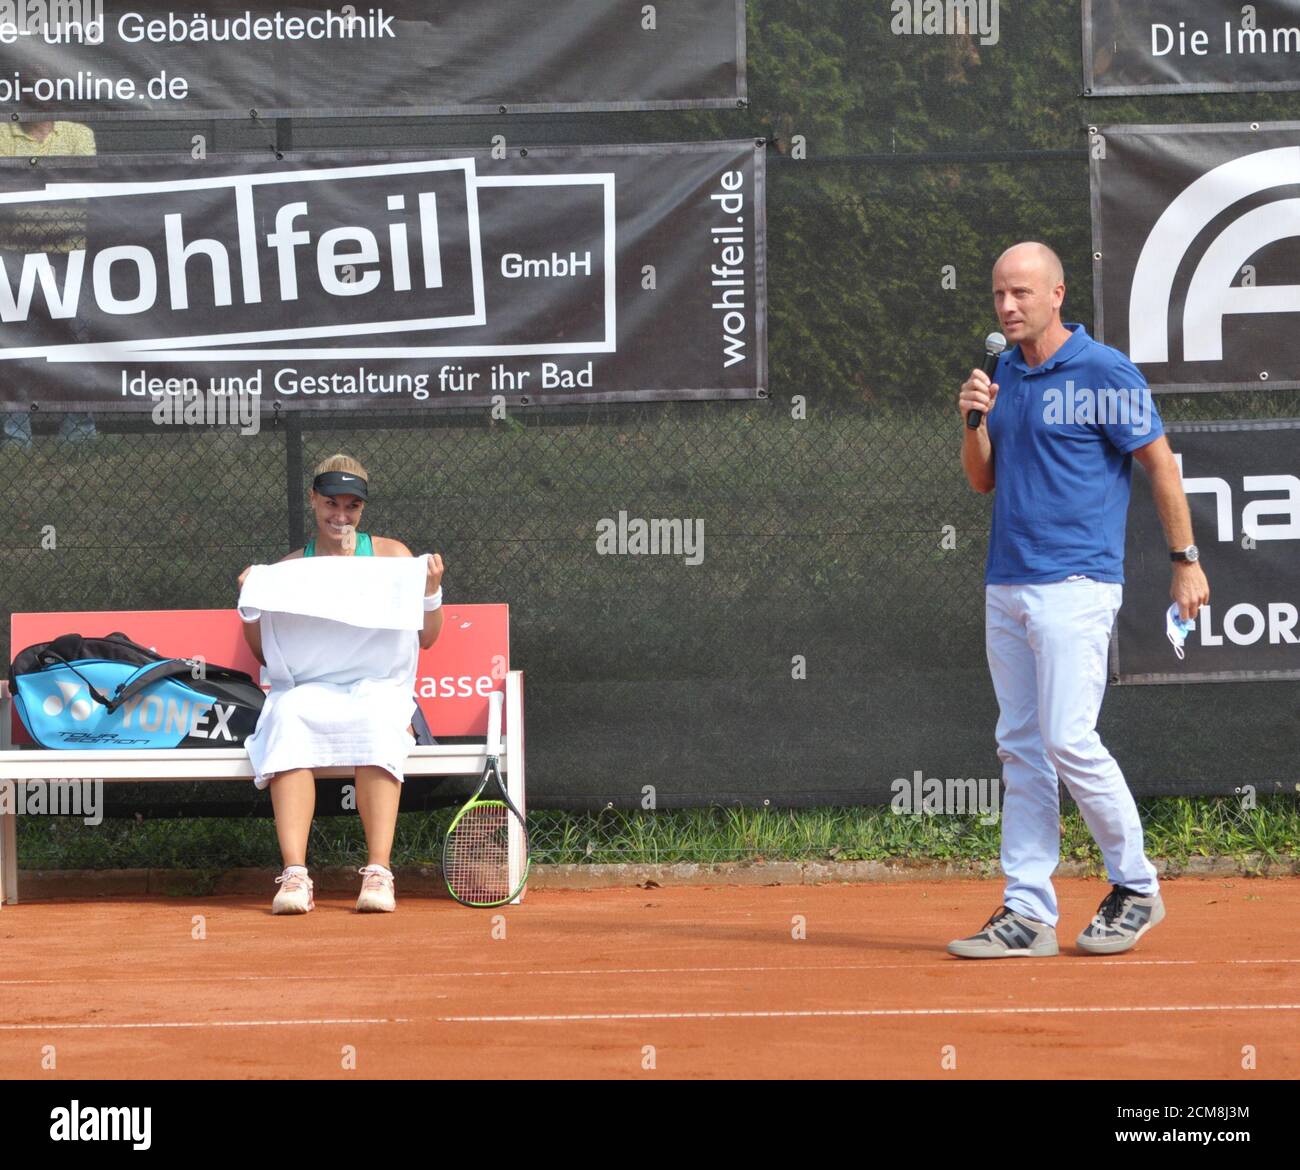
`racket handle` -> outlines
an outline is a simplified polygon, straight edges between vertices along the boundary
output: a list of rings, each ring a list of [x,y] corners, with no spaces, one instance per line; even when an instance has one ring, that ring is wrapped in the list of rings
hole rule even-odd
[[[504,692],[494,691],[489,696],[489,711],[486,750],[486,755],[490,757],[499,755],[501,745],[502,715],[504,700]]]

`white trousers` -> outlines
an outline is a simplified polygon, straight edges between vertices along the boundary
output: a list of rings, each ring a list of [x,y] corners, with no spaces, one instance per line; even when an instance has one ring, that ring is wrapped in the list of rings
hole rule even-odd
[[[1001,863],[1006,879],[1004,903],[1009,909],[1054,926],[1060,917],[1051,878],[1060,860],[1059,781],[1063,781],[1101,849],[1110,881],[1148,896],[1158,892],[1157,872],[1143,851],[1143,833],[1136,805],[1118,764],[1103,745],[1096,729],[1106,682],[1110,633],[1122,599],[1122,585],[1081,578],[1041,585],[990,585],[986,587],[986,651],[1000,712],[996,733],[1003,774]]]

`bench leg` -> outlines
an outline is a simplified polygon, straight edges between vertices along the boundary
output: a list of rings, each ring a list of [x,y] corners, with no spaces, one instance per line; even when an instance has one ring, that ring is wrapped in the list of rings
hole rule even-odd
[[[523,694],[523,671],[508,671],[506,679],[506,725],[508,732],[506,740],[506,787],[511,800],[527,820],[525,772]],[[512,868],[523,865],[522,841],[511,840]],[[523,900],[527,889],[526,884],[511,904],[518,904]]]
[[[17,879],[16,818],[16,794],[14,781],[0,785],[0,906],[4,903],[16,904],[18,900]]]
[[[17,903],[16,816],[16,782],[10,781],[0,785],[0,907],[6,902]],[[13,709],[7,681],[0,680],[0,751],[12,749],[12,727]]]

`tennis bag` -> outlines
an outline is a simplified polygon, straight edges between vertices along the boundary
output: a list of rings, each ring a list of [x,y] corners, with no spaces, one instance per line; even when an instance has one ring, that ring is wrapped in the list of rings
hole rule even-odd
[[[163,657],[116,631],[103,637],[87,637],[74,633],[28,647],[15,657],[9,671],[10,690],[22,723],[37,744],[45,748],[90,749],[204,748],[241,745],[254,732],[266,696],[248,673],[191,660]]]

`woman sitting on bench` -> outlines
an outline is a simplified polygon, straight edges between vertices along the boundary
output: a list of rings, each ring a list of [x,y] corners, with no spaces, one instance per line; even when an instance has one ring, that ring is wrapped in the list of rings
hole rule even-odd
[[[441,594],[442,558],[435,553],[428,561],[422,630],[400,629],[372,630],[336,623],[329,640],[329,658],[347,666],[348,679],[333,679],[328,671],[277,691],[275,681],[255,734],[246,742],[260,789],[269,785],[284,866],[272,913],[306,913],[314,908],[313,887],[306,864],[307,843],[315,807],[315,766],[346,763],[356,765],[356,804],[364,827],[368,857],[356,910],[365,912],[395,910],[394,881],[389,865],[401,791],[402,765],[414,739],[415,699],[401,700],[402,679],[413,679],[418,651],[434,645],[442,626]],[[317,466],[309,498],[318,531],[305,547],[290,553],[281,560],[330,556],[412,557],[404,543],[357,530],[368,496],[368,474],[356,459],[336,453]],[[266,666],[261,621],[244,621],[243,634],[257,660]],[[241,589],[252,565],[239,576]]]

